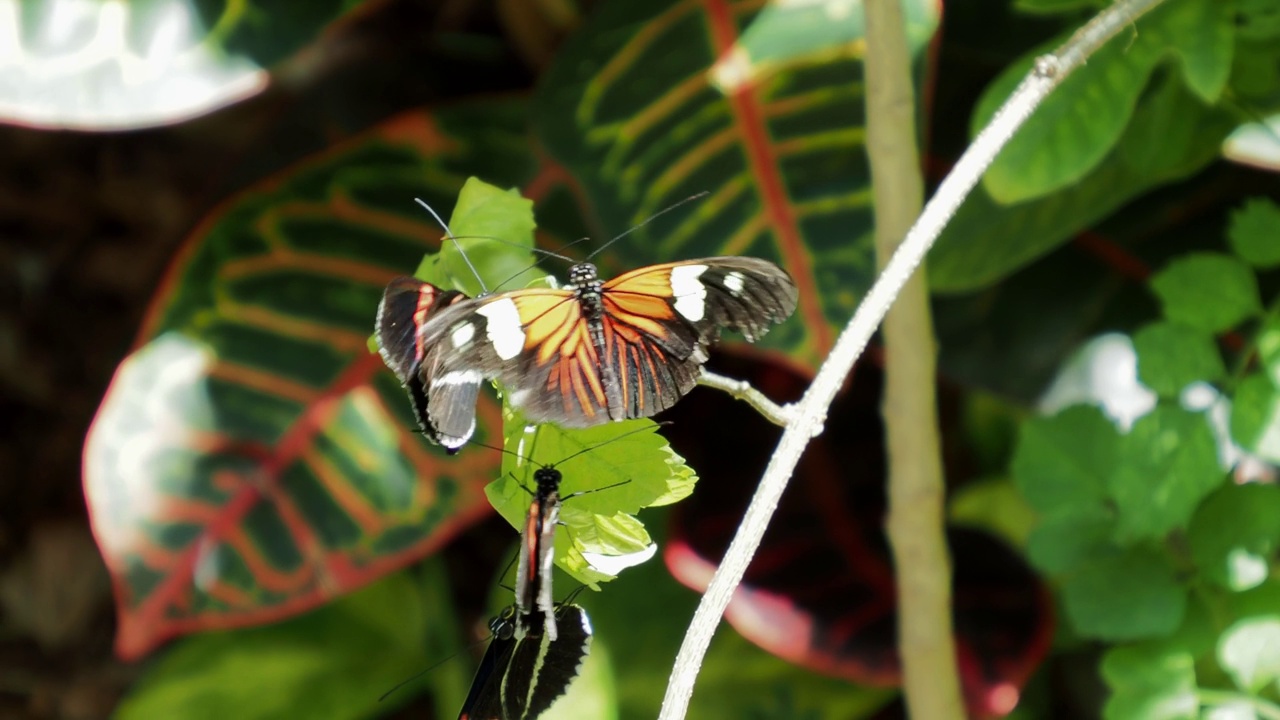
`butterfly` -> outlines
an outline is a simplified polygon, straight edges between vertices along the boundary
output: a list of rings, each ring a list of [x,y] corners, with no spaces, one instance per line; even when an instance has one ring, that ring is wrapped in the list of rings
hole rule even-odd
[[[409,394],[415,416],[425,436],[454,453],[466,440],[441,434],[431,420],[432,414],[428,409],[428,388],[431,378],[422,372],[422,362],[426,354],[422,332],[428,320],[444,309],[468,298],[464,293],[454,290],[446,290],[412,277],[397,277],[387,286],[378,307],[375,328],[380,353],[385,363],[396,375]],[[446,415],[460,407],[471,407],[470,428],[464,435],[468,438],[474,430],[474,406],[480,383],[479,378],[469,386],[454,386],[451,391],[441,387],[435,393],[442,406],[435,414]],[[453,426],[466,420],[447,417],[446,422]]]
[[[445,447],[460,448],[475,430],[475,397],[483,379],[498,379],[506,390],[507,401],[532,423],[551,422],[569,428],[584,428],[612,421],[648,417],[669,408],[694,387],[709,350],[723,328],[740,332],[751,342],[794,313],[799,293],[789,274],[774,264],[758,258],[717,257],[645,266],[607,281],[600,280],[596,266],[586,261],[571,267],[565,288],[528,288],[435,306],[413,338],[401,341],[401,348],[413,350],[413,362],[399,364],[414,373],[415,406],[426,414],[423,423]],[[397,320],[397,327],[407,327],[410,322]],[[402,313],[409,303],[396,303]]]
[[[556,638],[546,633],[538,615],[528,619],[528,627],[522,636],[517,633],[520,613],[516,605],[509,606],[489,622],[493,638],[485,652],[459,715],[459,720],[532,720],[542,714],[562,695],[579,672],[590,647],[592,632],[589,618],[581,606],[565,602],[555,606],[555,619],[561,630]]]

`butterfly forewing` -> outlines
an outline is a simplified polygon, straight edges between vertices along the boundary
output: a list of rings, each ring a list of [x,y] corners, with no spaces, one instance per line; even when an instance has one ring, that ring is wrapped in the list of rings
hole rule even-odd
[[[452,384],[432,390],[432,379],[424,362],[429,350],[427,324],[445,309],[468,298],[458,291],[441,289],[429,283],[408,277],[401,277],[393,280],[386,288],[379,306],[376,321],[376,333],[381,355],[408,392],[416,418],[428,438],[452,450],[461,446],[474,430],[475,405],[482,376],[478,372],[467,376],[454,376]],[[449,427],[463,425],[466,432],[445,432],[432,418],[436,415],[462,415],[448,419]],[[440,407],[433,412],[430,402],[437,402]]]

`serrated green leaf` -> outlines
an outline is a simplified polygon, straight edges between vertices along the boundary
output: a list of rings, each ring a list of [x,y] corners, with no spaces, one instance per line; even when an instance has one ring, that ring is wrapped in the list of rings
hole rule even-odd
[[[1121,552],[1111,541],[1114,513],[1101,506],[1063,510],[1046,515],[1040,524],[1033,529],[1027,540],[1027,557],[1038,570],[1055,575],[1069,572],[1085,564],[1110,555],[1117,555]]]
[[[1280,462],[1280,392],[1266,375],[1256,373],[1246,377],[1238,386],[1234,395],[1230,421],[1230,430],[1233,440],[1247,451],[1270,462]]]
[[[1205,415],[1162,404],[1137,421],[1129,433],[1123,437],[1110,478],[1109,492],[1118,512],[1114,538],[1123,545],[1146,539],[1159,539],[1175,528],[1184,527],[1202,498],[1219,486],[1225,474],[1219,464],[1217,445]]]
[[[1189,653],[1170,649],[1158,643],[1145,643],[1140,645],[1114,648],[1105,654],[1101,664],[1101,672],[1112,692],[1105,705],[1103,715],[1108,720],[1195,720],[1198,716],[1199,701],[1196,693],[1195,660]]]
[[[265,627],[207,633],[182,640],[156,662],[123,701],[114,716],[123,720],[150,720],[154,718],[189,718],[193,720],[236,717],[247,720],[298,717],[338,720],[370,717],[379,707],[378,696],[404,678],[405,667],[424,667],[428,660],[422,647],[425,627],[423,602],[413,581],[401,572],[307,615]],[[412,694],[393,695],[386,703],[390,708],[411,698]]]
[[[553,465],[564,475],[561,487],[563,532],[556,533],[557,564],[572,576],[589,585],[609,580],[614,576],[592,570],[581,553],[592,552],[604,555],[627,555],[644,549],[652,542],[641,523],[630,516],[657,501],[669,501],[688,494],[692,472],[673,455],[665,439],[654,431],[660,426],[648,419],[606,424],[582,430],[566,430],[546,423],[529,429],[518,413],[507,408],[504,413],[507,455],[504,460],[503,475],[486,487],[486,494],[498,512],[518,529],[523,527],[529,506],[529,494],[534,487],[533,472],[542,465]]]
[[[1255,267],[1266,269],[1280,266],[1280,206],[1268,198],[1254,198],[1247,201],[1244,206],[1232,212],[1228,229],[1228,239],[1233,251],[1240,257]]]
[[[1249,589],[1265,581],[1269,573],[1271,556],[1280,541],[1280,487],[1251,483],[1243,485],[1227,484],[1212,494],[1200,505],[1188,526],[1187,541],[1194,561],[1203,575],[1211,581],[1235,591]]]
[[[1280,614],[1246,619],[1236,623],[1222,633],[1217,654],[1219,664],[1233,679],[1240,688],[1254,694],[1280,678]]]
[[[1228,330],[1261,311],[1261,302],[1256,278],[1252,270],[1238,258],[1220,253],[1199,252],[1184,255],[1169,263],[1151,279],[1150,286],[1160,302],[1165,316],[1169,319],[1203,330],[1216,333]]]
[[[503,190],[472,176],[464,184],[449,222],[450,228],[458,242],[443,242],[438,262],[452,281],[451,286],[473,297],[483,290],[468,265],[467,260],[478,270],[486,290],[509,289],[522,287],[544,274],[535,268],[533,253],[520,248],[533,248],[535,224],[532,201],[521,196],[517,189]]]
[[[1196,381],[1215,382],[1225,377],[1226,369],[1214,338],[1208,333],[1186,325],[1166,321],[1146,325],[1134,334],[1133,341],[1138,357],[1139,380],[1162,396],[1175,397],[1188,385]]]
[[[1023,424],[1011,464],[1011,472],[1017,485],[1033,508],[1046,513],[1072,508],[1097,506],[1105,500],[1107,479],[1110,475],[1119,441],[1119,434],[1113,424],[1094,406],[1079,405],[1065,409],[1053,417],[1032,419]]]
[[[1162,554],[1146,548],[1131,548],[1121,554],[1105,557],[1080,566],[1063,579],[1062,592],[1067,614],[1077,632],[1082,635],[1108,641],[1118,641],[1165,637],[1173,633],[1182,622],[1186,606],[1186,590],[1178,583],[1168,562]]]

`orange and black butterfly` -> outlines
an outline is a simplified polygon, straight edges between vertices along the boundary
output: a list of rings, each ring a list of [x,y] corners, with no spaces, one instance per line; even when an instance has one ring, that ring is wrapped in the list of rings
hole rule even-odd
[[[566,288],[530,288],[431,306],[415,336],[401,340],[401,347],[412,348],[416,377],[407,383],[423,423],[445,447],[458,448],[472,435],[475,423],[475,397],[482,379],[497,379],[504,385],[508,401],[531,422],[551,422],[565,427],[584,428],[611,421],[648,417],[670,407],[694,387],[708,351],[723,328],[740,332],[751,342],[794,313],[798,291],[787,272],[762,258],[713,257],[644,267],[603,282],[589,261],[572,266]],[[381,313],[380,328],[390,310]]]
[[[412,277],[398,277],[388,284],[378,308],[376,320],[376,333],[381,355],[409,393],[415,415],[425,435],[453,452],[466,440],[453,442],[453,436],[442,436],[431,420],[432,414],[428,409],[428,389],[432,379],[422,372],[422,363],[426,353],[423,331],[428,321],[443,309],[469,298],[464,294],[453,290],[446,290]],[[452,409],[470,408],[461,419],[446,418],[452,426],[468,420],[474,424],[474,407],[480,383],[478,379],[473,383],[437,389],[434,394],[443,407],[437,409],[436,415],[447,416]]]

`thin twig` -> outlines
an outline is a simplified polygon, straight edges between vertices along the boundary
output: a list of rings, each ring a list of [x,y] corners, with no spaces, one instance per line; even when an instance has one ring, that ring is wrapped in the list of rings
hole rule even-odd
[[[887,527],[895,568],[898,609],[898,640],[905,700],[909,716],[934,720],[964,720],[965,709],[957,667],[951,615],[951,567],[945,532],[945,492],[936,404],[936,349],[924,267],[913,273],[885,318],[882,332],[885,372],[882,412],[886,432],[889,510]],[[876,258],[884,266],[922,208],[923,182],[916,139],[915,98],[901,0],[867,0],[864,4],[866,34],[867,144],[874,193]]]
[[[725,392],[734,398],[747,403],[770,422],[781,427],[786,427],[794,417],[796,404],[778,405],[752,386],[747,381],[734,379],[711,372],[703,368],[698,379],[698,384]]]
[[[1040,57],[1034,67],[954,166],[856,311],[796,408],[796,419],[787,426],[735,536],[698,607],[683,642],[670,677],[659,720],[684,719],[700,667],[713,634],[754,553],[796,465],[815,430],[823,424],[830,403],[903,286],[995,156],[1051,90],[1115,34],[1163,0],[1119,0],[1074,34],[1057,53]]]

